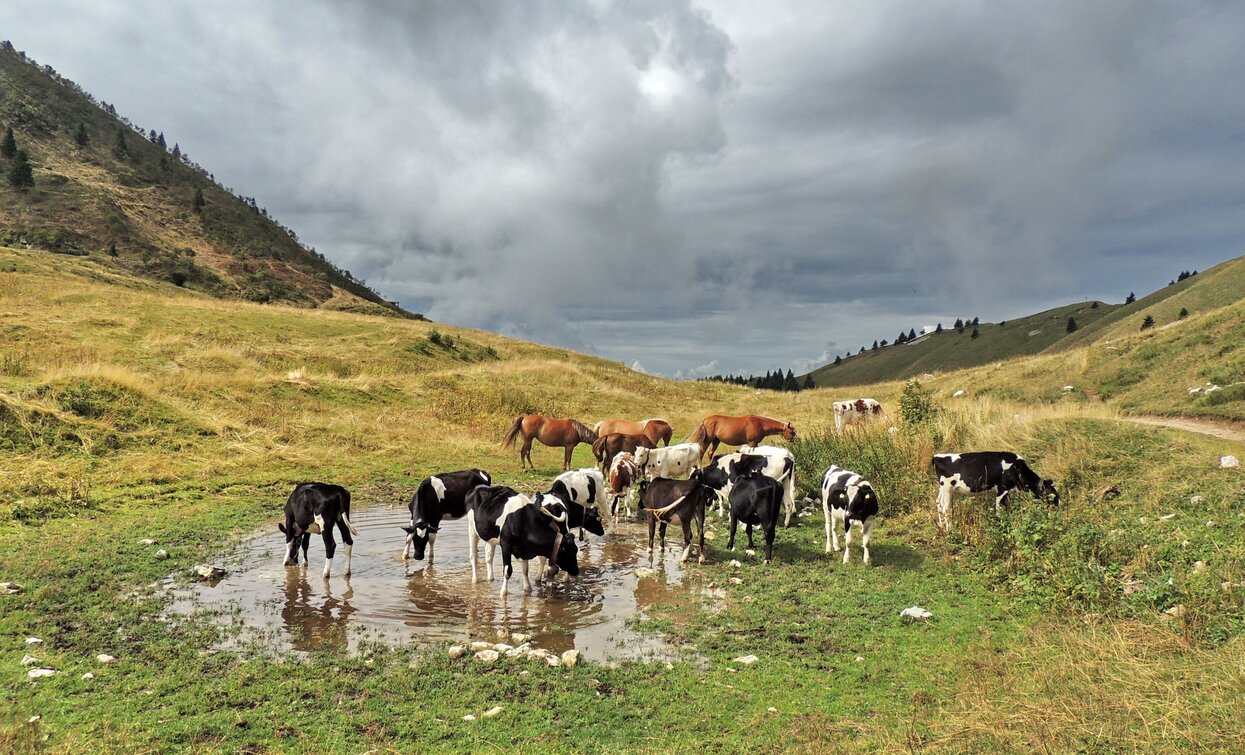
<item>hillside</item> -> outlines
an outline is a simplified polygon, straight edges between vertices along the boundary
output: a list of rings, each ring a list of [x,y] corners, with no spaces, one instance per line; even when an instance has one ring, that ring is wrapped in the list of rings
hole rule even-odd
[[[978,338],[972,338],[973,325],[960,332],[945,323],[943,332],[926,334],[905,344],[895,344],[853,355],[837,365],[830,363],[811,372],[815,385],[835,387],[904,379],[928,373],[952,371],[1017,357],[1036,354],[1061,344],[1081,332],[1067,333],[1068,318],[1073,318],[1081,330],[1109,317],[1119,306],[1094,301],[1060,307],[1002,323],[981,323],[977,326]]]
[[[94,256],[114,269],[221,297],[403,316],[408,315],[298,241],[294,232],[279,225],[251,199],[235,196],[216,183],[208,172],[191,161],[171,137],[131,125],[116,112],[46,66],[38,66],[6,42],[0,45],[0,132],[12,127],[17,149],[25,153],[33,169],[34,187],[19,189],[0,179],[0,244],[61,254]],[[7,177],[17,157],[0,155],[0,176]]]

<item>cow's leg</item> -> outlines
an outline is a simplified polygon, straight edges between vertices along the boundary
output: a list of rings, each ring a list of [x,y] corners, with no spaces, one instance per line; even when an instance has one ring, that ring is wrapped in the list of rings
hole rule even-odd
[[[409,532],[406,536],[404,547],[402,551],[401,558],[404,561],[408,560],[413,549],[413,544],[414,534]],[[413,520],[410,526],[414,526]]]
[[[686,517],[681,517],[680,522],[683,532],[685,547],[680,559],[680,563],[684,563],[689,559],[692,546],[692,521]]]
[[[664,557],[666,546],[666,532],[668,523],[665,520],[659,523],[659,539],[661,551]]]
[[[836,412],[835,415],[835,426],[836,432],[842,433],[843,423],[843,419],[842,415]]]
[[[475,511],[468,511],[467,515],[469,560],[471,565],[472,575],[471,583],[475,585],[478,581],[478,548],[480,539],[475,528]]]
[[[791,527],[795,512],[794,493],[794,468],[788,475],[783,487],[783,503],[786,513],[784,527]]]
[[[832,536],[833,520],[830,506],[828,493],[823,491],[822,499],[825,531],[825,553],[832,553]]]
[[[332,532],[332,521],[326,522],[322,529],[322,535],[324,543],[326,558],[322,576],[326,579],[330,578],[332,560],[335,554],[336,544]]]
[[[703,564],[706,559],[704,523],[706,511],[703,505],[697,507],[696,516],[696,520],[699,528],[698,547],[698,563]]]
[[[862,531],[862,535],[861,539],[863,551],[863,560],[866,565],[870,565],[870,559],[869,544],[873,522],[873,517],[869,517],[861,526]]]
[[[353,539],[345,519],[338,519],[337,526],[343,542],[343,552],[345,561],[343,575],[350,575],[352,567],[352,557]]]
[[[833,551],[836,552],[840,551],[837,530],[837,521],[840,517],[836,514],[832,514],[832,523],[831,528]],[[846,513],[845,511],[842,520],[846,532]]]
[[[296,565],[298,561],[298,546],[297,541],[299,537],[295,532],[295,528],[294,520],[292,516],[287,515],[285,524],[279,528],[284,533],[286,541],[286,552],[283,561],[283,566]]]
[[[503,583],[500,592],[500,597],[504,600],[508,595],[508,583],[513,571],[512,566],[512,555],[507,543],[501,543],[503,571]]]
[[[656,527],[656,517],[651,513],[648,514],[648,544],[647,553],[651,561],[653,554],[653,546]]]
[[[431,566],[434,558],[434,548],[437,535],[435,532],[429,532],[428,536],[427,551],[427,562],[429,566]]]
[[[937,497],[937,515],[938,525],[944,532],[950,529],[951,521],[951,510],[952,488],[950,482],[941,482]]]
[[[1011,489],[999,487],[996,491],[997,493],[994,505],[996,515],[1001,512],[1001,507],[1006,503]]]
[[[311,533],[305,531],[302,535],[301,546],[303,557],[303,562],[304,566],[309,566],[309,560],[308,553]]]
[[[764,564],[771,564],[772,556],[773,542],[774,542],[777,524],[777,516],[772,516],[764,526],[765,544],[765,555]]]
[[[494,573],[493,566],[498,545],[495,541],[486,541],[485,548],[486,573],[487,579],[490,583],[494,578]]]
[[[748,551],[755,551],[755,546],[753,536],[753,525],[749,523],[746,527],[745,531],[748,539]]]
[[[530,564],[530,560],[522,560],[522,571],[524,586],[524,590],[525,594],[530,594],[532,591],[532,583],[531,583],[529,570]]]
[[[733,552],[737,529],[738,520],[733,509],[730,514],[730,531],[728,539],[728,550]]]

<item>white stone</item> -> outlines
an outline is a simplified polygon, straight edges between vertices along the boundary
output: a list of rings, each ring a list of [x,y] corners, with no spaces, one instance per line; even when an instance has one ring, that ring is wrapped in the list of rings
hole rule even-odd
[[[466,648],[460,645],[456,645],[449,648],[448,653],[449,659],[454,660],[462,657],[466,652]]]
[[[32,724],[37,722],[41,720],[42,716],[40,715],[32,715],[28,720],[28,724]]]
[[[563,666],[573,667],[578,663],[579,657],[579,651],[574,649],[564,651],[561,655],[561,661]]]
[[[498,643],[493,645],[493,649],[499,653],[504,654],[514,649],[514,646],[510,645],[506,643]]]
[[[29,637],[24,641],[27,646],[39,644],[43,644],[43,640],[40,638],[33,637]]]
[[[962,389],[959,389],[952,394],[952,397],[958,398],[964,396],[966,393],[966,391]]]
[[[496,706],[491,708],[483,713],[482,717],[486,718],[490,718],[495,717],[500,714],[503,710],[502,706]]]
[[[863,662],[864,658],[861,656],[856,656],[854,660],[856,662]]]
[[[759,659],[757,656],[751,654],[739,657],[734,659],[734,662],[740,663],[746,665],[750,665],[756,663]]]
[[[475,658],[479,661],[486,664],[493,664],[499,659],[500,655],[497,651],[490,649],[482,650],[476,653]]]
[[[169,553],[164,549],[159,549],[155,554],[155,558],[162,560],[169,558]]]
[[[924,608],[917,606],[912,606],[900,612],[899,616],[910,621],[924,620],[931,618],[932,614]]]
[[[223,578],[226,573],[225,569],[217,565],[204,563],[196,566],[195,570],[199,577],[206,580],[213,580]]]
[[[1169,513],[1171,514],[1164,515],[1158,518],[1162,521],[1167,521],[1175,517],[1177,513]]]
[[[895,434],[899,432],[899,428],[895,426],[890,426],[887,431],[887,432],[891,434]]]
[[[1181,604],[1177,604],[1164,611],[1164,614],[1177,618],[1183,617],[1186,613],[1186,608]]]
[[[767,711],[771,713],[777,713],[779,712],[777,708],[772,706],[771,706],[767,708]]]
[[[115,657],[108,654],[100,654],[96,656],[96,660],[100,663],[104,664],[108,664],[112,663],[116,661]]]
[[[30,655],[25,655],[21,661],[21,666],[29,666],[38,663],[38,659],[34,656]]]
[[[82,680],[93,680],[96,676],[91,672],[85,672],[81,677]]]
[[[157,540],[150,538],[144,538],[140,540],[139,539],[139,543],[145,545],[152,545],[156,544]]]
[[[742,563],[738,560],[732,559],[728,564],[733,568],[742,568]]]
[[[13,582],[9,582],[0,582],[0,593],[7,594],[12,594],[21,592],[23,588],[20,584]]]
[[[470,643],[470,648],[475,651],[488,650],[493,648],[493,643],[482,641],[474,641]]]
[[[1190,390],[1187,392],[1192,395],[1197,395],[1202,392],[1202,388],[1198,387],[1188,389]]]
[[[558,655],[550,654],[545,657],[546,664],[552,667],[557,667],[561,665],[561,659]]]
[[[36,668],[38,669],[33,669],[28,672],[28,678],[35,679],[52,675],[58,672],[49,668]]]
[[[1203,502],[1204,498],[1201,494],[1197,494],[1190,497],[1190,504],[1197,504]]]
[[[1239,460],[1233,455],[1225,455],[1220,458],[1220,464],[1221,468],[1236,468],[1240,466]]]
[[[1075,387],[1071,385],[1067,385],[1063,386],[1062,391],[1066,393],[1071,392],[1075,390]]]
[[[1205,562],[1200,560],[1194,562],[1194,570],[1195,572],[1203,570],[1205,567]]]
[[[532,637],[534,635],[522,633],[513,633],[510,640],[517,645],[521,645],[528,642]]]
[[[746,555],[751,556],[755,556],[757,552],[753,549],[749,548],[745,550]]]
[[[642,567],[636,569],[634,573],[638,579],[651,578],[656,576],[656,572],[653,568]]]
[[[729,580],[730,584],[739,585],[743,584],[743,580],[738,577],[730,577]]]
[[[477,718],[472,714],[467,714],[462,717],[463,722],[464,721],[468,721],[467,722],[473,721]]]
[[[504,652],[505,657],[510,658],[518,658],[527,655],[531,645],[525,644],[510,649]]]

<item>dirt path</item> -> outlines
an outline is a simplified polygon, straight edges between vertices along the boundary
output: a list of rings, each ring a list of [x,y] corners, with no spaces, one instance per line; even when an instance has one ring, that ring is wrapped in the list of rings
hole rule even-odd
[[[1241,443],[1245,443],[1245,428],[1242,424],[1223,420],[1200,419],[1181,417],[1169,417],[1134,415],[1122,415],[1122,419],[1143,424],[1159,426],[1207,435]]]

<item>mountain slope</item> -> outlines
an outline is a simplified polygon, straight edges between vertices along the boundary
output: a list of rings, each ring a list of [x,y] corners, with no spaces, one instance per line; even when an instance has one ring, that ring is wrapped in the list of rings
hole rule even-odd
[[[172,139],[131,126],[106,103],[100,103],[49,67],[36,65],[6,42],[0,45],[0,129],[12,128],[17,148],[26,153],[33,168],[34,187],[20,190],[0,180],[0,244],[66,254],[101,256],[125,271],[217,296],[403,316],[408,315],[298,241],[295,234],[272,220],[254,201],[230,194],[183,154]],[[0,174],[7,176],[16,157],[0,156]]]

